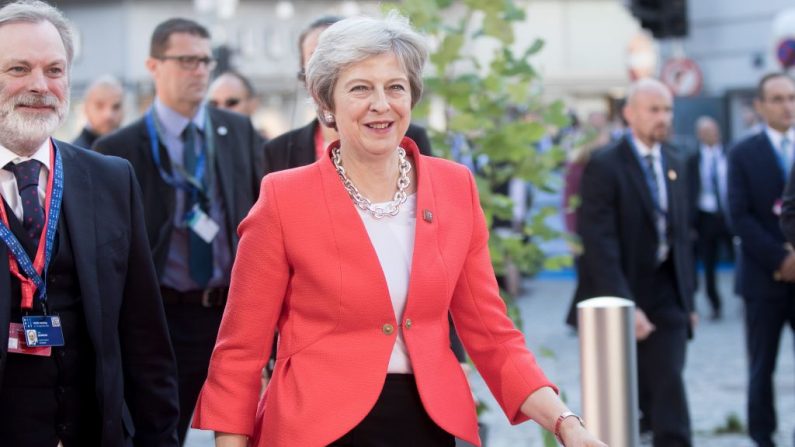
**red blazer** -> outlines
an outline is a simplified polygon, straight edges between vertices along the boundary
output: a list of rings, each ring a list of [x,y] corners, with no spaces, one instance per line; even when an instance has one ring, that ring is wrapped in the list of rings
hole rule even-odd
[[[500,298],[488,252],[488,232],[473,178],[465,167],[443,159],[421,156],[413,141],[404,138],[403,145],[413,158],[417,177],[417,223],[407,303],[402,320],[397,322],[381,267],[364,226],[329,157],[307,166],[271,174],[263,180],[259,199],[239,228],[241,239],[233,271],[230,294],[206,380],[196,406],[193,427],[252,436],[251,446],[302,447],[325,446],[347,433],[368,414],[381,392],[397,330],[402,328],[421,400],[430,417],[445,431],[479,446],[475,408],[466,378],[449,346],[448,309],[468,353],[512,424],[526,420],[519,407],[532,392],[550,384],[526,346],[524,337],[513,325]],[[264,397],[258,401],[261,371],[270,355],[275,328],[280,334],[275,370]]]

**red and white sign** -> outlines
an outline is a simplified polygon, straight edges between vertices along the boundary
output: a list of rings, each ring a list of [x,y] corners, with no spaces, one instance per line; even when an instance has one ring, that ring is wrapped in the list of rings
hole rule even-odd
[[[703,75],[697,63],[691,59],[687,58],[676,58],[667,60],[662,68],[660,77],[662,82],[667,85],[675,96],[695,96],[700,93],[703,85]]]

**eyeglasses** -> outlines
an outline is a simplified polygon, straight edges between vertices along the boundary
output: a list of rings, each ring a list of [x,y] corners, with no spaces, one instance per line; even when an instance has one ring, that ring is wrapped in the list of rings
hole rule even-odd
[[[214,69],[217,63],[217,61],[211,57],[207,56],[183,55],[177,56],[161,56],[156,59],[163,60],[172,60],[177,61],[180,67],[185,70],[195,70],[201,63],[209,70]]]
[[[224,100],[220,102],[212,99],[208,100],[209,105],[216,108],[220,107],[225,108],[232,108],[244,101],[240,98],[231,97]]]

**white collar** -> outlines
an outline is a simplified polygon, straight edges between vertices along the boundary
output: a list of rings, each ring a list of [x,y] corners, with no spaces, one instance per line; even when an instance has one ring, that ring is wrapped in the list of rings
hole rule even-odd
[[[31,157],[21,157],[4,146],[0,145],[0,169],[5,166],[10,162],[14,162],[16,164],[32,159],[38,160],[49,172],[50,168],[50,155],[49,151],[50,147],[50,140],[48,137]]]
[[[655,160],[660,158],[661,145],[660,143],[656,143],[650,148],[637,138],[633,135],[631,136],[633,144],[637,151],[639,156],[642,158],[646,157],[647,155],[651,155]]]
[[[785,132],[780,132],[766,125],[765,131],[773,146],[776,151],[780,151],[782,140],[786,137],[789,141],[791,146],[795,141],[795,127],[791,127]]]

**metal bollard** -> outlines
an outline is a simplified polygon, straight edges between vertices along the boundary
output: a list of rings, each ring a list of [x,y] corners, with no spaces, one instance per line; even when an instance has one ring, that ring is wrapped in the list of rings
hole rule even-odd
[[[635,305],[631,300],[613,297],[599,297],[586,300],[578,304],[578,322],[580,346],[582,398],[583,418],[588,429],[601,440],[611,447],[635,447],[639,445],[638,391],[637,380],[636,341],[634,333]]]

